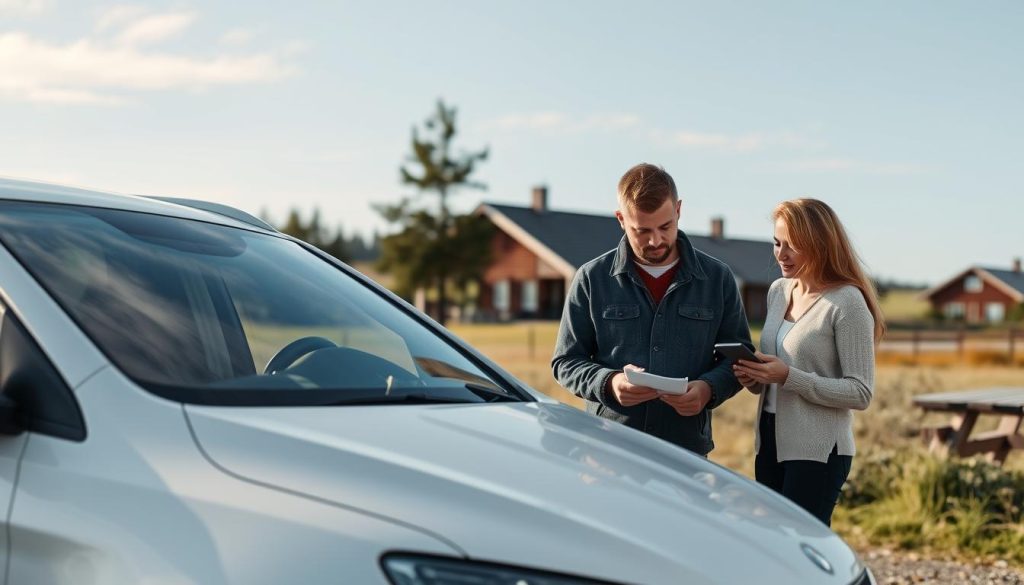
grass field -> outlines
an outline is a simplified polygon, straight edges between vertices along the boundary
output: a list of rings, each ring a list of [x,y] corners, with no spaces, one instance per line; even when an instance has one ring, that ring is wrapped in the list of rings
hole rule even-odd
[[[930,309],[930,304],[926,301],[919,298],[921,291],[917,290],[897,289],[887,292],[880,301],[882,311],[888,321],[909,321],[924,318]]]

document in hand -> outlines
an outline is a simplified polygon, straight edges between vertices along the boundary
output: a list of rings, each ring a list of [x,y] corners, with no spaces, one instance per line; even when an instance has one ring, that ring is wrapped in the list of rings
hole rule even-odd
[[[633,384],[649,387],[663,393],[674,394],[686,394],[688,382],[688,377],[678,378],[666,377],[653,374],[643,371],[626,368],[624,372],[628,381]]]

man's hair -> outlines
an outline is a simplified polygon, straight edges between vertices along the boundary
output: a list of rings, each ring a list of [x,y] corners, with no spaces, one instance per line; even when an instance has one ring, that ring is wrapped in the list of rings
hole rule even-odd
[[[620,205],[648,213],[656,211],[669,199],[674,202],[678,200],[678,196],[675,184],[672,178],[662,167],[647,163],[640,163],[631,168],[623,175],[618,184],[618,197]]]

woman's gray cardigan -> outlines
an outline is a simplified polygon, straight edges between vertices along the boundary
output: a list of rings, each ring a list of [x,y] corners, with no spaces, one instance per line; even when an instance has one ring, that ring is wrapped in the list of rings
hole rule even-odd
[[[778,357],[791,367],[786,382],[778,387],[776,402],[776,439],[778,460],[809,460],[825,462],[835,446],[839,455],[855,455],[852,410],[865,410],[871,401],[874,378],[874,320],[860,290],[853,286],[845,285],[826,291],[798,320],[784,340]],[[768,311],[760,342],[761,352],[775,356],[777,334],[788,308],[795,280],[782,278],[773,283],[768,294]],[[761,395],[758,410],[760,415],[764,401],[763,385],[753,390]],[[760,448],[760,430],[756,424],[755,453]]]

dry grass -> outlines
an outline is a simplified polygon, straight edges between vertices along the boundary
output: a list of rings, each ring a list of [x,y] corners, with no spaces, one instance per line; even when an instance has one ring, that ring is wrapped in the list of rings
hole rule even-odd
[[[1024,386],[1024,368],[987,364],[981,359],[966,359],[962,362],[954,355],[922,354],[920,365],[909,365],[880,354],[873,402],[868,410],[855,416],[855,429],[859,449],[865,451],[874,448],[902,448],[918,444],[917,431],[923,426],[946,422],[940,415],[923,416],[910,400],[917,394],[996,386]],[[559,386],[553,379],[549,364],[558,324],[546,321],[509,324],[451,326],[454,332],[534,388],[566,403],[581,407],[583,402]],[[711,457],[717,462],[751,476],[753,467],[753,432],[758,398],[744,390],[715,411],[714,432],[716,448]],[[1024,455],[1013,453],[1007,465],[1024,469]],[[982,421],[978,425],[979,431],[993,428],[995,421]]]
[[[910,320],[923,318],[928,312],[931,306],[928,302],[919,298],[921,291],[917,290],[900,289],[888,291],[880,300],[881,309],[887,320]]]
[[[379,271],[376,267],[375,262],[369,261],[358,261],[348,264],[353,268],[383,286],[390,289],[394,283],[394,278],[389,274]]]
[[[531,387],[565,403],[581,408],[584,402],[557,384],[551,373],[550,362],[557,332],[557,323],[547,322],[520,322],[512,324],[495,324],[451,325],[449,329]]]
[[[875,362],[879,365],[910,366],[921,366],[942,369],[987,366],[1011,366],[1010,354],[1006,351],[975,349],[966,349],[962,355],[955,352],[946,352],[932,351],[922,352],[915,356],[909,352],[886,351],[878,351]],[[1024,347],[1014,353],[1012,363],[1013,367],[1024,367]]]

